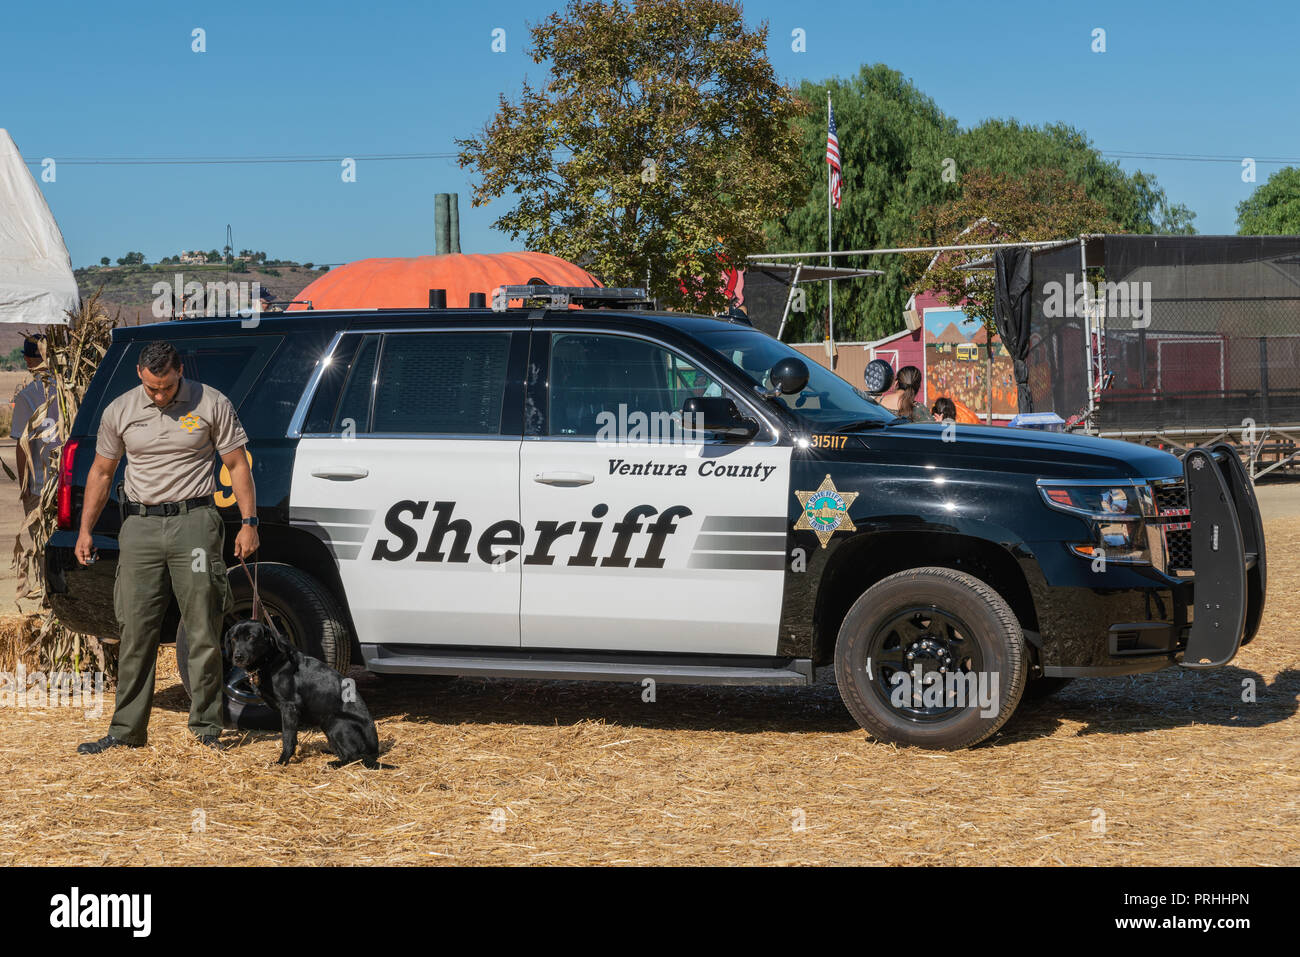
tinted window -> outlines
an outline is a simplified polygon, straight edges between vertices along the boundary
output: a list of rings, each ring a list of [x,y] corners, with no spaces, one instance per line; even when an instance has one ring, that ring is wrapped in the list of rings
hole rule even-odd
[[[226,395],[235,407],[239,407],[270,356],[282,340],[282,336],[261,335],[239,338],[168,339],[180,354],[185,377],[212,387]],[[148,340],[136,340],[128,343],[105,391],[99,408],[87,428],[89,435],[97,432],[103,407],[130,389],[139,388],[140,382],[136,369],[139,356]]]
[[[549,431],[551,435],[595,437],[612,418],[622,421],[636,412],[661,418],[680,411],[685,399],[692,396],[722,396],[721,387],[704,371],[682,357],[649,341],[607,334],[559,333],[552,335],[549,405]]]
[[[366,337],[348,373],[347,381],[328,432],[336,433],[341,432],[350,425],[354,432],[368,432],[370,403],[374,377],[374,372],[381,336],[374,335]]]
[[[246,398],[238,407],[238,415],[245,429],[251,437],[272,436],[283,437],[305,387],[317,363],[329,344],[332,334],[327,330],[302,330],[285,339]]]
[[[507,332],[433,332],[386,335],[376,384],[372,433],[462,434],[500,434],[511,335]]]
[[[326,433],[330,431],[343,386],[347,379],[363,336],[351,334],[341,338],[327,366],[323,369],[312,398],[311,404],[302,424],[303,434]]]
[[[809,383],[799,394],[780,396],[779,400],[814,429],[832,430],[855,422],[869,420],[884,425],[896,421],[897,417],[828,369],[809,359],[782,342],[755,330],[719,324],[719,329],[697,333],[698,340],[741,370],[756,385],[764,389],[772,388],[767,373],[781,359],[793,357],[802,360],[809,369]]]

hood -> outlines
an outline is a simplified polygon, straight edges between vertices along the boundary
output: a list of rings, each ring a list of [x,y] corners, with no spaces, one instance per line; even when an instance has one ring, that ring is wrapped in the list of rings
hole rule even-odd
[[[1071,434],[988,426],[960,425],[948,432],[948,441],[944,440],[946,424],[907,423],[855,434],[868,458],[876,461],[881,454],[900,464],[927,465],[1031,474],[1039,478],[1109,479],[1114,478],[1148,479],[1182,477],[1182,464],[1174,455],[1133,443]]]

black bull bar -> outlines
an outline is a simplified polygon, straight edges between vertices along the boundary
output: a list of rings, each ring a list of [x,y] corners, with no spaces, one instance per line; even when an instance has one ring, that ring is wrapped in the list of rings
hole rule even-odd
[[[1262,520],[1252,484],[1235,450],[1222,443],[1212,446],[1195,448],[1185,453],[1183,464],[1191,522],[1194,606],[1193,619],[1182,664],[1191,669],[1221,667],[1233,658],[1241,645],[1252,640],[1260,624],[1266,596],[1266,557]]]

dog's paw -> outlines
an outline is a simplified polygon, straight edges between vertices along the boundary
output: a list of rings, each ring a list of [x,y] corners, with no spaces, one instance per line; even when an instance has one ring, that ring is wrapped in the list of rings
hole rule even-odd
[[[274,763],[281,766],[287,766],[290,762],[290,755],[281,755]]]

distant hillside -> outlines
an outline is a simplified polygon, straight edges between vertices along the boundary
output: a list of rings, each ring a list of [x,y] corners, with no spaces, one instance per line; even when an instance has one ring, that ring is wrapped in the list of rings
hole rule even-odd
[[[228,272],[225,264],[199,266],[188,265],[148,265],[117,267],[91,267],[74,270],[82,298],[87,297],[102,286],[102,296],[112,316],[120,312],[122,325],[136,325],[159,321],[153,316],[152,307],[155,298],[152,289],[156,282],[173,282],[177,273],[182,274],[185,281],[214,282],[260,282],[262,290],[269,290],[277,300],[295,299],[300,291],[323,274],[318,268],[308,269],[301,265],[278,265],[250,267],[246,273]],[[0,324],[0,357],[21,346],[24,326]]]

